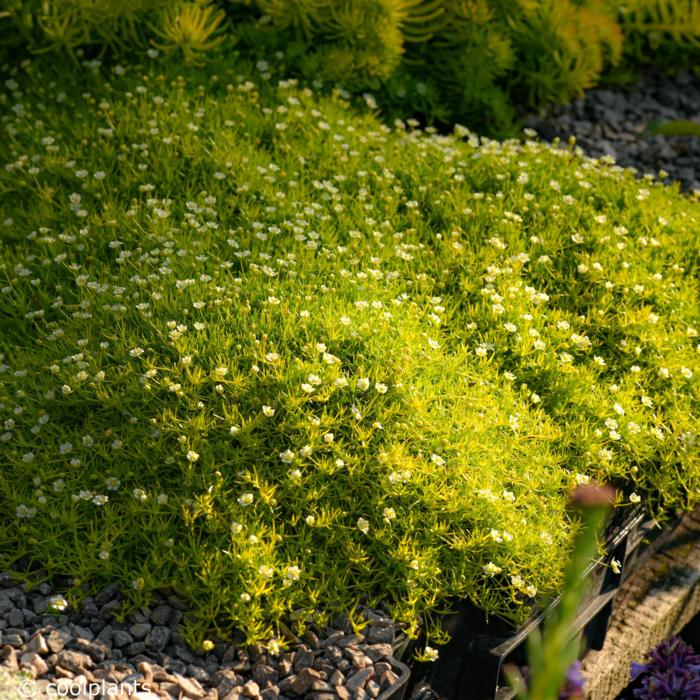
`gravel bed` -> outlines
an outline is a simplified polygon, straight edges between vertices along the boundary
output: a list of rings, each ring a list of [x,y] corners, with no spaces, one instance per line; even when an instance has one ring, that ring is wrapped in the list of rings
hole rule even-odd
[[[612,156],[620,166],[634,167],[641,173],[658,174],[659,170],[667,171],[671,180],[678,180],[685,191],[700,190],[700,137],[650,135],[644,132],[650,124],[659,121],[690,120],[700,124],[700,77],[680,70],[675,79],[657,76],[644,76],[629,92],[594,89],[587,92],[585,96],[566,105],[553,106],[542,116],[529,115],[525,119],[525,124],[536,131],[544,139],[550,141],[557,137],[565,141],[571,135],[576,135],[577,144],[590,156]]]
[[[24,671],[34,678],[31,697],[54,696],[110,700],[176,700],[205,698],[209,700],[294,700],[301,697],[313,700],[362,700],[378,697],[399,680],[391,650],[397,633],[392,620],[377,611],[364,611],[368,622],[361,635],[354,634],[347,620],[340,618],[330,627],[306,632],[301,639],[295,638],[288,651],[273,656],[260,649],[247,649],[219,641],[209,653],[199,653],[188,648],[177,631],[185,613],[185,607],[175,595],[155,600],[150,610],[137,611],[121,624],[115,616],[123,599],[115,585],[83,601],[80,610],[54,614],[48,613],[52,591],[46,583],[33,590],[13,583],[8,573],[0,573],[0,671]]]

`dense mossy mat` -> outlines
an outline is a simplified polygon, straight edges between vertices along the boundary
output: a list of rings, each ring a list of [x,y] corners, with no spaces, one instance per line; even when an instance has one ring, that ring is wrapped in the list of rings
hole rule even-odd
[[[27,553],[50,572],[75,575],[76,589],[118,581],[140,605],[158,588],[175,586],[193,610],[187,633],[195,644],[214,631],[241,630],[249,640],[265,641],[311,614],[382,603],[411,630],[432,623],[450,599],[467,597],[489,612],[522,620],[534,599],[556,591],[575,523],[565,512],[569,488],[592,477],[620,486],[620,508],[643,498],[655,512],[696,504],[700,479],[697,445],[699,203],[653,181],[640,181],[616,167],[530,141],[488,142],[460,129],[450,136],[388,128],[339,99],[320,99],[291,82],[269,85],[242,65],[187,69],[176,64],[62,66],[48,59],[5,69],[2,97],[0,288],[0,404],[4,428],[0,436],[0,567]]]

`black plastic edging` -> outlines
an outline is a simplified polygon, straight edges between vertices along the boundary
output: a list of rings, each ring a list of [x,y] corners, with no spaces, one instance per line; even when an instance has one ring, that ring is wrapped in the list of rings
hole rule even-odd
[[[521,665],[525,663],[525,641],[531,631],[553,613],[560,600],[556,598],[542,610],[538,611],[523,625],[517,629],[502,620],[485,620],[483,613],[465,603],[457,613],[447,618],[445,627],[453,640],[441,650],[440,659],[429,667],[425,680],[444,700],[508,700],[513,697],[513,692],[502,684],[501,675],[504,664],[510,662]],[[578,616],[570,631],[570,638],[584,630],[585,649],[601,649],[607,630],[614,596],[621,583],[650,553],[651,547],[641,546],[644,539],[655,526],[640,507],[626,512],[615,513],[608,524],[605,539],[605,554],[601,560],[591,562],[584,575],[592,588],[580,606]],[[614,557],[620,562],[620,573],[616,574],[609,565]],[[664,540],[665,530],[656,532],[655,544]]]
[[[399,677],[395,683],[380,694],[376,700],[403,700],[408,684],[411,672],[409,666],[395,658],[389,660],[395,670],[399,671]]]

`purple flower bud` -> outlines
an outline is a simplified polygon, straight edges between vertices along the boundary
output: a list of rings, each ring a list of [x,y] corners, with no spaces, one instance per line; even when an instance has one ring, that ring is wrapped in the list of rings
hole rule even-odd
[[[577,700],[583,697],[583,693],[585,681],[581,673],[581,661],[575,661],[568,670],[565,683],[559,695],[559,700]]]
[[[663,642],[650,652],[648,663],[642,664],[632,663],[631,680],[641,679],[641,686],[633,691],[634,696],[643,700],[700,700],[700,657],[691,646],[685,643],[678,636],[673,636]]]

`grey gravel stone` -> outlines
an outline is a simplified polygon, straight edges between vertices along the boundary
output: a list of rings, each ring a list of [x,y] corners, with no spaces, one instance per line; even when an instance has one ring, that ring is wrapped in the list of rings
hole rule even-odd
[[[186,668],[186,674],[201,683],[207,683],[210,679],[210,675],[208,671],[201,667],[193,664],[189,664]]]
[[[101,680],[117,683],[133,682],[148,683],[149,689],[142,688],[135,696],[142,700],[294,700],[365,700],[376,697],[398,680],[390,662],[395,629],[392,621],[379,612],[366,611],[369,623],[362,634],[355,634],[347,617],[339,616],[333,621],[341,626],[307,630],[301,639],[291,636],[287,639],[290,649],[278,657],[270,655],[262,646],[244,648],[219,640],[210,653],[202,654],[186,647],[177,628],[187,611],[178,608],[170,595],[167,605],[157,597],[151,611],[141,610],[129,615],[128,622],[120,622],[113,616],[123,600],[117,586],[111,586],[92,598],[84,599],[79,609],[40,618],[36,611],[45,611],[48,597],[54,593],[49,586],[26,594],[0,571],[0,666],[16,671],[21,665],[47,686],[49,681],[62,684],[65,689]]]
[[[167,627],[160,625],[156,625],[150,630],[145,639],[145,643],[148,649],[158,651],[162,651],[168,643],[170,636],[170,631]]]
[[[173,615],[174,610],[170,607],[165,605],[160,605],[155,608],[151,613],[150,618],[152,622],[156,625],[167,625]]]
[[[132,657],[141,654],[146,651],[146,646],[145,642],[141,641],[135,641],[129,645],[125,648],[125,652],[128,657]]]
[[[117,600],[111,600],[104,604],[100,609],[99,614],[100,618],[105,619],[109,619],[114,616],[121,606],[121,602]]]
[[[347,679],[345,686],[349,691],[354,692],[361,688],[363,688],[368,680],[372,679],[374,675],[374,669],[371,667],[367,667],[358,670]]]
[[[153,627],[148,623],[143,622],[139,622],[134,624],[129,628],[129,632],[136,640],[140,640],[145,638],[149,633]]]
[[[17,609],[13,609],[6,615],[6,619],[10,627],[20,627],[24,622],[24,615],[22,611]]]
[[[690,136],[652,135],[646,129],[655,122],[681,120],[693,121],[700,124],[700,77],[681,71],[674,77],[650,75],[642,76],[632,91],[627,92],[598,89],[589,90],[584,97],[567,105],[551,106],[543,116],[527,115],[524,120],[526,126],[534,128],[544,140],[561,139],[563,143],[572,135],[586,154],[596,157],[611,156],[621,167],[635,167],[641,174],[650,173],[657,176],[659,170],[667,171],[670,179],[680,181],[682,189],[690,191],[697,190],[700,182],[700,139]]]
[[[8,645],[14,648],[20,648],[24,643],[24,641],[20,635],[16,634],[11,634],[3,633],[3,644]]]
[[[110,585],[94,597],[94,601],[97,606],[101,608],[103,606],[114,599],[119,593],[119,585],[115,583]]]
[[[314,659],[314,653],[307,649],[303,649],[296,652],[294,660],[294,670],[298,673],[303,669],[312,666]]]
[[[98,663],[102,662],[108,654],[109,650],[104,643],[96,640],[94,641],[88,640],[80,637],[69,642],[70,647],[83,653],[90,657],[93,662]]]
[[[115,630],[112,634],[112,641],[115,646],[120,647],[124,647],[130,645],[134,640],[131,634],[125,631],[121,630]]]
[[[252,670],[254,680],[260,685],[264,687],[267,682],[276,683],[279,678],[279,672],[270,666],[263,664],[255,664]]]
[[[297,674],[294,680],[291,684],[290,689],[298,695],[304,695],[311,687],[314,682],[321,679],[321,673],[309,667],[304,667]]]

